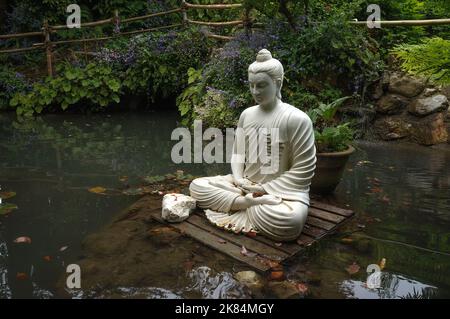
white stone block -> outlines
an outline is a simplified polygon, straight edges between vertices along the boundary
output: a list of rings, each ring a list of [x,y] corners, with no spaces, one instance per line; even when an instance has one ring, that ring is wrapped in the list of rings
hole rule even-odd
[[[172,194],[167,194],[163,197],[162,208],[162,218],[169,222],[181,222],[188,218],[191,212],[195,209],[196,205],[196,201],[191,197],[183,194],[171,193]]]

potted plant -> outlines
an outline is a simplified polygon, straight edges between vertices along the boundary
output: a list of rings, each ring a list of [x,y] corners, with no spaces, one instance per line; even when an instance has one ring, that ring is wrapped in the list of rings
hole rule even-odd
[[[350,123],[337,123],[335,116],[337,109],[347,100],[352,97],[344,97],[327,104],[322,103],[317,107],[307,112],[313,123],[315,130],[316,147],[317,151],[316,155],[317,159],[315,174],[311,186],[311,192],[323,194],[333,192],[341,180],[345,166],[350,156],[355,150],[350,144],[353,139],[354,132],[350,126]]]

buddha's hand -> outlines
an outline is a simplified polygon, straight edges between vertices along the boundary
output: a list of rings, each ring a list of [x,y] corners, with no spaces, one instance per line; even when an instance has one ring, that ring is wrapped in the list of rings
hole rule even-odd
[[[250,185],[244,185],[240,187],[245,191],[243,192],[250,193],[259,193],[266,194],[266,192],[262,186],[258,184],[254,184]]]
[[[234,178],[234,184],[238,187],[242,188],[245,185],[252,185],[253,183],[249,180],[246,178],[240,178],[238,179]]]

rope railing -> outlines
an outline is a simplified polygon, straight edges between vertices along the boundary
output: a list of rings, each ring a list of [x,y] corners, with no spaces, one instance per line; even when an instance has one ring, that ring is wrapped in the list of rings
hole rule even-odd
[[[216,4],[202,5],[192,4],[182,0],[180,8],[173,9],[130,18],[120,19],[116,9],[113,17],[101,20],[83,23],[79,26],[82,28],[87,27],[93,27],[111,24],[117,26],[122,24],[145,20],[155,17],[179,13],[182,13],[182,23],[178,23],[165,26],[156,27],[117,33],[111,36],[67,40],[51,41],[51,34],[58,33],[59,30],[71,30],[67,25],[49,25],[45,20],[40,32],[31,32],[12,34],[0,35],[0,40],[4,40],[31,37],[43,37],[44,42],[36,43],[29,47],[2,49],[0,53],[16,53],[25,52],[38,49],[45,49],[47,61],[47,69],[49,77],[53,75],[52,56],[52,48],[57,45],[83,43],[96,42],[100,42],[124,36],[142,33],[152,32],[165,29],[174,28],[190,25],[197,25],[215,27],[219,27],[242,26],[246,27],[250,25],[246,20],[216,22],[200,21],[192,20],[187,17],[187,11],[200,9],[211,10],[224,10],[242,8],[243,4]],[[234,38],[231,36],[218,35],[210,32],[205,32],[206,36],[214,39],[228,41]],[[247,11],[244,19],[248,19]]]

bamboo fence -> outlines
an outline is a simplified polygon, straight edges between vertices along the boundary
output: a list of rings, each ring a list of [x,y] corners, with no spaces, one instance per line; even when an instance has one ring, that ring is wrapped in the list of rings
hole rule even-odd
[[[250,20],[250,10],[245,9],[243,16],[242,20],[217,22],[199,21],[188,19],[188,10],[225,10],[239,8],[244,8],[243,4],[191,4],[184,0],[181,0],[181,6],[174,9],[130,18],[120,19],[118,11],[116,9],[112,18],[84,23],[79,27],[94,27],[104,25],[111,25],[116,26],[119,31],[111,36],[67,40],[51,41],[51,35],[61,30],[71,29],[66,25],[57,25],[53,26],[49,25],[47,21],[44,21],[41,30],[42,31],[0,35],[0,40],[4,40],[31,37],[42,37],[43,42],[34,43],[31,47],[13,48],[0,50],[0,54],[3,53],[7,54],[12,53],[26,52],[33,50],[45,50],[47,62],[47,72],[49,76],[53,76],[53,49],[56,45],[83,43],[84,45],[89,42],[100,42],[123,36],[149,32],[192,25],[196,25],[212,27],[229,27],[231,26],[244,27],[248,33],[251,28],[260,25]],[[145,20],[155,17],[168,15],[182,13],[182,23],[145,29],[136,30],[124,32],[120,32],[120,25],[132,22]],[[382,26],[416,26],[439,25],[450,24],[450,19],[434,19],[432,20],[410,20],[388,21],[375,21]],[[231,36],[218,35],[207,31],[206,36],[214,39],[227,41],[234,38]],[[366,21],[350,21],[351,24],[363,26],[368,24]]]
[[[34,43],[29,47],[12,48],[0,50],[0,54],[16,53],[25,52],[33,50],[45,50],[47,62],[47,72],[49,76],[53,76],[53,49],[56,45],[95,42],[100,42],[105,41],[119,37],[155,31],[192,25],[196,25],[214,27],[222,27],[239,26],[247,28],[251,27],[251,22],[249,16],[249,11],[245,9],[244,18],[241,20],[217,22],[199,21],[189,19],[187,14],[189,10],[224,10],[238,8],[243,8],[243,4],[214,4],[206,5],[192,4],[182,0],[180,8],[130,18],[120,19],[118,11],[116,9],[112,18],[85,23],[81,23],[80,28],[101,26],[104,25],[111,25],[116,27],[119,31],[111,36],[67,40],[51,41],[51,35],[61,30],[71,30],[67,25],[49,25],[47,21],[44,21],[40,32],[31,32],[0,35],[0,40],[14,39],[32,37],[42,37],[43,42]],[[143,29],[124,32],[120,32],[120,26],[123,24],[144,20],[160,16],[175,14],[182,13],[182,22],[164,26]],[[218,35],[208,31],[205,36],[215,39],[228,41],[234,38],[231,36]]]

